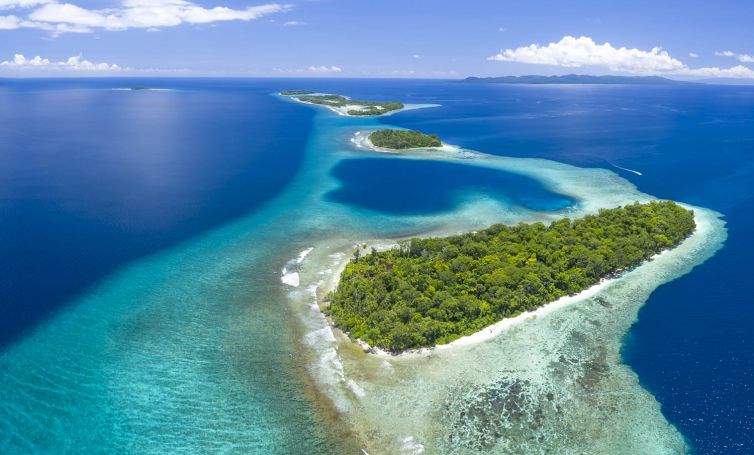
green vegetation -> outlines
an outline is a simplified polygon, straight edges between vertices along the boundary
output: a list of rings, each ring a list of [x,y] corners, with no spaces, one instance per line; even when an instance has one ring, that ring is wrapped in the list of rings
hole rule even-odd
[[[693,213],[670,201],[630,205],[620,208],[600,210],[599,214],[572,221],[567,218],[546,225],[538,223],[513,226],[495,225],[479,232],[442,238],[413,239],[402,242],[396,249],[362,255],[359,249],[354,252],[355,258],[346,266],[336,290],[327,296],[330,303],[327,311],[336,325],[353,337],[392,351],[443,344],[477,331],[496,322],[539,307],[564,296],[576,294],[606,278],[636,266],[660,251],[675,246],[695,230]]]
[[[417,131],[403,130],[380,130],[371,133],[368,138],[375,146],[393,149],[403,149],[427,147],[440,147],[442,143],[437,135],[427,135]]]
[[[145,90],[149,90],[149,88],[147,87],[140,86],[136,86],[135,87],[131,87],[128,89],[134,91]]]
[[[385,102],[354,100],[348,98],[340,95],[311,95],[309,96],[298,96],[297,99],[304,102],[321,105],[337,107],[342,107],[350,105],[354,105],[363,106],[363,109],[352,109],[347,111],[347,114],[357,116],[371,116],[383,114],[401,109],[405,106],[399,102]]]
[[[281,92],[281,95],[286,96],[302,95],[306,95],[314,93],[313,91],[309,90],[285,90]]]

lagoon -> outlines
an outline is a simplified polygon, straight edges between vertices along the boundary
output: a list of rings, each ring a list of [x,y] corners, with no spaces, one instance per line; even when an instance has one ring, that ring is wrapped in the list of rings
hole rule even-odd
[[[664,422],[652,440],[672,450],[691,446],[710,453],[730,453],[751,443],[739,425],[751,421],[751,404],[740,399],[746,389],[752,341],[743,329],[753,317],[745,295],[727,287],[725,299],[737,313],[734,321],[718,310],[719,289],[701,284],[747,271],[745,266],[731,272],[738,251],[746,251],[749,202],[752,89],[737,87],[481,87],[442,81],[308,81],[307,88],[360,98],[442,105],[377,119],[346,118],[274,97],[290,81],[157,79],[148,81],[108,80],[3,81],[0,85],[0,137],[3,141],[2,192],[3,321],[0,387],[0,443],[10,454],[62,448],[183,452],[233,450],[260,453],[354,453],[368,442],[360,433],[386,388],[402,394],[395,382],[380,383],[379,369],[348,369],[361,361],[347,352],[333,354],[334,341],[311,308],[313,287],[353,244],[367,240],[385,241],[422,232],[458,232],[502,221],[545,219],[651,194],[714,209],[726,214],[730,239],[713,211],[706,212],[712,234],[686,257],[655,271],[661,282],[676,278],[727,242],[741,245],[735,253],[725,248],[699,268],[655,292],[626,283],[606,293],[607,306],[597,302],[534,323],[544,333],[583,319],[585,310],[595,320],[612,315],[616,323],[596,331],[594,341],[612,340],[603,360],[619,363],[623,355],[640,375],[619,366],[611,378],[638,390],[634,411],[648,422]],[[474,413],[486,412],[485,401],[499,391],[522,390],[517,378],[496,376],[497,366],[469,378],[461,370],[527,333],[522,330],[484,344],[465,364],[443,356],[428,369],[396,364],[393,371],[416,391],[447,399],[451,410],[463,403],[479,403]],[[386,125],[433,131],[452,144],[484,154],[428,161],[369,155],[349,144],[354,131]],[[393,442],[389,427],[378,437],[409,451],[419,446],[449,447],[458,454],[490,441],[460,420],[432,441],[429,425]],[[380,176],[426,174],[406,200],[379,190]],[[282,284],[279,273],[285,264],[310,247],[316,247],[297,267],[299,287]],[[439,199],[429,176],[438,174],[450,183]],[[690,362],[698,353],[701,359],[726,359],[728,370],[709,368],[709,362]],[[111,91],[134,85],[174,89],[170,91]],[[623,338],[645,298],[639,321],[624,346]],[[427,382],[441,371],[459,371],[432,386]],[[665,341],[667,314],[680,322]],[[678,383],[668,371],[694,380]],[[406,189],[406,177],[399,177],[394,187]],[[629,427],[616,440],[632,440]],[[694,311],[671,311],[692,303]],[[366,168],[376,173],[362,180]],[[640,170],[641,176],[618,168]]]

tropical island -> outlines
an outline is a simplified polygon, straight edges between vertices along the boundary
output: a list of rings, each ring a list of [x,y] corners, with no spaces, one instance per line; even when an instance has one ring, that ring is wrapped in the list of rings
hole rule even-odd
[[[384,129],[369,133],[368,139],[373,146],[383,148],[399,150],[417,148],[424,148],[441,147],[442,143],[437,135],[428,135],[417,131],[409,130]]]
[[[281,95],[286,96],[304,95],[313,94],[314,92],[310,90],[284,90],[280,92]]]
[[[693,212],[671,201],[657,201],[643,204],[637,203],[613,209],[601,209],[598,214],[572,220],[565,218],[547,225],[542,223],[520,224],[516,226],[496,225],[477,232],[441,238],[416,238],[400,242],[395,249],[362,254],[359,247],[342,273],[336,289],[327,295],[328,307],[324,309],[335,325],[353,338],[394,353],[409,349],[448,343],[498,322],[541,307],[562,297],[576,294],[638,265],[665,250],[673,247],[692,234],[696,226]]]
[[[366,100],[354,100],[346,96],[331,94],[314,94],[310,92],[301,90],[287,90],[281,92],[281,95],[290,96],[291,98],[304,103],[325,106],[342,115],[357,116],[376,116],[385,114],[405,108],[403,103],[395,101],[389,101],[385,102]],[[303,94],[289,92],[309,92]]]

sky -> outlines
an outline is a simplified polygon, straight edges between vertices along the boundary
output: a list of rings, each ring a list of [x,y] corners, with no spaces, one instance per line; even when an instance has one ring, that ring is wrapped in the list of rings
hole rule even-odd
[[[448,0],[286,0],[265,2],[253,0],[0,0],[0,77],[81,76],[159,76],[370,77],[457,78],[472,76],[583,74],[659,75],[677,79],[732,79],[754,82],[754,0],[683,1],[637,0],[626,2],[595,0],[568,1]]]

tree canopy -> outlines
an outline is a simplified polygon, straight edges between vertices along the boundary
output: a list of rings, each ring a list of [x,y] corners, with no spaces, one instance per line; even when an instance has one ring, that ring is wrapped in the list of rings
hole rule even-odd
[[[360,109],[350,109],[346,112],[350,115],[361,116],[368,116],[381,115],[386,113],[404,108],[402,103],[394,101],[380,102],[381,101],[354,100],[341,95],[326,94],[324,95],[317,95],[297,96],[296,98],[301,101],[314,104],[337,107],[354,106],[360,106],[364,108]]]
[[[564,296],[575,294],[594,285],[602,279],[636,266],[656,254],[679,243],[695,230],[694,214],[671,201],[657,201],[644,204],[637,203],[618,208],[600,210],[598,214],[574,220],[565,218],[547,225],[538,223],[509,226],[498,224],[478,232],[441,238],[416,238],[402,242],[392,250],[363,254],[358,248],[342,274],[336,290],[328,295],[330,305],[326,310],[335,324],[354,338],[362,339],[371,345],[393,351],[443,344],[473,333],[496,322],[537,308]]]
[[[386,129],[373,132],[368,136],[373,145],[380,147],[394,149],[403,149],[429,147],[440,147],[442,143],[437,135],[427,135],[417,131],[405,130]]]

